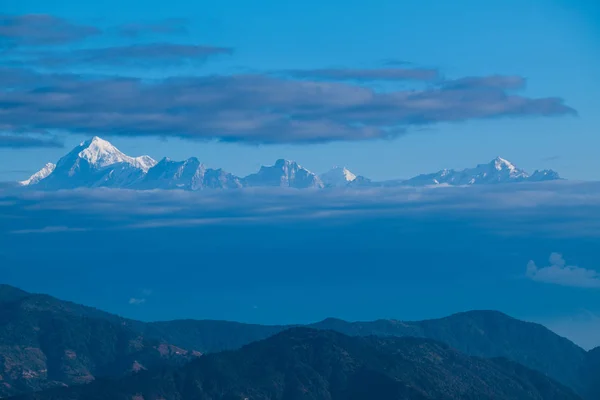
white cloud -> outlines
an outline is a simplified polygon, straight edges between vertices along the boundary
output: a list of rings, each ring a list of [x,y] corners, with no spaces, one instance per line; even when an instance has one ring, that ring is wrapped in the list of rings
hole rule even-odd
[[[129,300],[129,304],[132,305],[140,305],[146,303],[148,297],[149,297],[153,294],[153,290],[148,288],[144,288],[139,291],[140,295],[141,296],[135,297],[131,297]]]
[[[228,191],[189,192],[176,190],[168,191],[141,191],[110,189],[82,189],[48,192],[0,187],[0,201],[11,202],[0,217],[0,233],[53,233],[78,230],[163,229],[167,228],[233,224],[278,224],[310,220],[330,223],[350,223],[359,219],[374,218],[442,218],[449,216],[500,234],[516,235],[600,237],[600,182],[560,182],[426,188],[374,188],[351,190],[325,190],[319,191],[270,188],[252,188]],[[29,221],[25,227],[20,221]]]
[[[82,232],[88,230],[84,228],[80,228],[61,226],[47,226],[42,228],[26,229],[15,230],[10,233],[17,234],[21,234],[42,233],[49,233],[72,232]]]
[[[534,261],[529,261],[526,271],[526,276],[535,281],[565,286],[589,288],[600,288],[600,273],[594,270],[568,265],[560,253],[552,253],[549,258],[550,265],[543,267],[538,267]]]

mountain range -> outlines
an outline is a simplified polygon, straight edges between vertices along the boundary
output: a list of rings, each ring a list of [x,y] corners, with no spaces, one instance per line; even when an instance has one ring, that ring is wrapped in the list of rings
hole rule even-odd
[[[332,318],[306,326],[266,326],[223,321],[185,320],[158,322],[139,322],[45,295],[28,293],[8,285],[0,285],[0,397],[13,396],[22,399],[66,400],[85,399],[300,399],[481,399],[598,399],[600,394],[600,349],[586,351],[538,324],[520,321],[496,311],[470,311],[439,319],[410,322],[391,320],[348,322]]]
[[[156,399],[232,399],[312,399],[317,400],[458,399],[578,399],[575,393],[539,373],[506,360],[488,360],[467,356],[441,343],[425,339],[388,337],[350,337],[336,332],[294,328],[261,341],[250,344],[237,351],[220,353],[204,356],[182,368],[143,372],[112,382],[98,381],[88,385],[39,393],[18,397],[22,399],[50,400],[55,399],[85,400]]]
[[[109,142],[98,137],[94,137],[81,143],[56,163],[48,163],[39,171],[26,180],[19,182],[23,186],[31,186],[42,189],[65,189],[81,187],[102,187],[136,189],[141,190],[164,189],[199,190],[208,189],[232,189],[246,187],[289,187],[297,189],[343,187],[419,186],[446,185],[456,186],[516,182],[535,182],[561,179],[557,172],[550,170],[536,171],[530,174],[499,157],[486,164],[481,164],[473,168],[462,170],[447,169],[430,174],[420,175],[410,179],[377,182],[353,173],[344,167],[335,167],[331,170],[320,175],[315,174],[294,161],[280,159],[270,166],[262,166],[256,173],[243,177],[238,177],[221,169],[206,168],[195,156],[183,161],[174,161],[166,157],[157,162],[149,156],[131,157],[123,153]]]

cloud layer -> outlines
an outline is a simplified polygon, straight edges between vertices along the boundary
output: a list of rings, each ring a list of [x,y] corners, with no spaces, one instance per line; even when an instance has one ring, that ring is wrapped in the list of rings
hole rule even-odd
[[[552,284],[567,286],[589,288],[600,288],[600,273],[594,270],[582,268],[577,266],[568,265],[560,253],[552,253],[549,258],[550,265],[543,267],[538,267],[534,261],[530,261],[527,266],[526,273],[529,278],[535,281]]]
[[[1,221],[0,234],[56,234],[86,230],[152,229],[176,227],[279,224],[297,222],[307,223],[350,224],[363,220],[392,219],[432,219],[440,222],[459,219],[472,226],[476,226],[504,235],[545,237],[600,237],[600,183],[549,182],[544,183],[495,185],[479,187],[399,188],[379,188],[359,190],[344,190],[242,189],[233,191],[219,190],[199,192],[171,191],[142,191],[99,189],[83,189],[47,192],[9,188],[0,189],[1,214],[12,216]],[[536,267],[530,273],[532,278],[544,279],[546,271]]]
[[[523,77],[498,75],[442,79],[439,70],[429,68],[395,66],[367,69],[348,68],[293,70],[278,74],[271,73],[176,76],[150,80],[139,77],[123,77],[122,68],[183,65],[234,52],[229,47],[185,43],[149,42],[69,49],[54,47],[100,34],[109,35],[99,28],[75,23],[50,15],[0,16],[0,39],[8,45],[6,61],[0,64],[0,131],[17,134],[42,130],[104,135],[157,136],[258,144],[285,143],[313,143],[394,138],[419,126],[486,118],[571,115],[577,112],[558,97],[534,98],[513,93],[526,85]],[[165,35],[185,32],[185,20],[172,19],[163,21],[125,24],[116,29],[120,36],[132,40],[143,34]],[[74,73],[78,67],[92,68],[98,66],[112,67],[111,75],[93,76]],[[395,81],[418,81],[420,88],[393,89]],[[384,89],[369,86],[373,81],[393,85]],[[32,66],[56,72],[50,73],[26,69]]]
[[[475,119],[517,116],[544,116],[574,114],[574,110],[556,98],[532,98],[508,94],[502,89],[491,87],[481,90],[434,87],[429,89],[382,92],[363,86],[341,83],[292,80],[262,75],[204,76],[170,78],[151,82],[136,78],[100,77],[92,80],[74,74],[48,75],[19,71],[10,71],[13,75],[28,74],[28,79],[17,80],[0,90],[0,129],[17,131],[45,129],[77,133],[140,136],[174,136],[187,138],[256,143],[303,143],[390,138],[405,132],[411,126]]]

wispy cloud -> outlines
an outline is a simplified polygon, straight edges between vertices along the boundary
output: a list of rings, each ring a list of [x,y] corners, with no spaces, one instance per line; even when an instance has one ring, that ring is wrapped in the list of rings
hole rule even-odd
[[[132,305],[141,305],[145,303],[146,303],[148,297],[149,297],[153,294],[153,290],[146,288],[141,290],[140,291],[140,296],[131,297],[129,300],[129,304]]]
[[[60,148],[64,147],[64,144],[55,138],[48,138],[50,139],[27,136],[15,135],[0,135],[0,148],[11,148],[15,149],[34,148]]]
[[[0,14],[0,39],[10,45],[33,46],[39,46],[63,44],[79,41],[87,38],[91,36],[100,34],[101,30],[97,27],[77,24],[55,16],[44,14],[10,15]]]
[[[203,61],[212,56],[232,53],[232,49],[218,46],[162,42],[148,43],[137,43],[126,45],[111,45],[103,47],[86,47],[74,50],[56,46],[86,39],[94,35],[102,34],[110,40],[109,32],[96,27],[78,24],[55,16],[42,14],[32,14],[28,15],[0,15],[0,48],[4,48],[1,66],[28,67],[34,66],[58,70],[65,67],[96,66],[126,67],[173,66]],[[186,32],[186,20],[173,18],[154,22],[132,22],[121,25],[116,28],[119,35],[132,39],[145,34],[152,34],[160,36]]]
[[[542,267],[538,267],[534,261],[529,261],[526,271],[527,277],[535,281],[545,283],[567,286],[587,288],[600,288],[600,273],[597,271],[576,266],[568,265],[561,254],[555,253],[551,253],[549,260],[550,265]]]
[[[193,61],[203,61],[212,56],[233,53],[231,48],[218,47],[203,45],[194,45],[167,43],[152,43],[100,48],[91,48],[67,52],[33,53],[28,62],[47,67],[60,67],[78,65],[126,66],[161,65],[178,65]]]
[[[403,80],[430,81],[439,78],[439,73],[436,69],[416,68],[397,68],[361,69],[354,69],[350,68],[301,70],[296,70],[286,71],[289,75],[300,78],[320,79],[329,80],[347,80],[366,81],[375,80],[390,81]]]
[[[10,233],[17,234],[43,234],[51,233],[74,232],[82,232],[88,230],[85,228],[78,227],[56,226],[47,226],[40,228],[25,229],[15,230]]]

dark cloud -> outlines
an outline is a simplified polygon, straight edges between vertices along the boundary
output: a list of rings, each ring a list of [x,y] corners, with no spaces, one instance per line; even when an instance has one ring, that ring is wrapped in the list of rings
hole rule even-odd
[[[504,90],[519,89],[523,88],[525,86],[526,80],[519,76],[514,76],[492,75],[493,76],[479,77],[468,77],[452,80],[445,81],[443,85],[445,89],[458,90],[489,89],[500,89]]]
[[[433,81],[439,77],[438,71],[434,69],[414,68],[382,68],[378,69],[325,69],[303,70],[293,70],[287,72],[292,76],[300,78],[320,79],[329,80],[340,80],[373,81],[377,80],[388,81],[404,80],[425,81]]]
[[[147,22],[129,23],[117,27],[118,34],[125,37],[136,37],[147,34],[161,34],[178,35],[187,33],[187,20],[180,18],[173,18],[160,21],[152,22]]]
[[[50,139],[39,138],[20,135],[0,135],[0,148],[11,148],[15,149],[34,148],[62,148],[64,144],[54,138]]]
[[[191,45],[167,43],[153,43],[149,44],[142,44],[78,50],[66,53],[54,53],[38,54],[33,57],[32,62],[47,67],[60,67],[72,65],[88,65],[93,66],[97,65],[122,66],[138,65],[147,63],[151,65],[162,64],[179,64],[195,60],[204,60],[208,57],[223,54],[232,54],[232,49],[228,48],[197,45]]]
[[[6,72],[7,66],[20,67],[34,65],[53,69],[72,66],[130,66],[177,65],[195,61],[203,61],[208,57],[220,54],[230,54],[233,49],[221,47],[190,44],[162,43],[137,44],[99,48],[89,48],[67,51],[47,47],[40,50],[40,46],[48,46],[64,44],[84,39],[92,35],[102,33],[100,29],[92,26],[79,25],[51,15],[32,15],[0,16],[0,45],[4,45],[1,63],[4,67],[2,72]],[[185,21],[181,19],[168,19],[151,23],[136,23],[124,24],[116,29],[121,36],[135,37],[146,33],[163,34],[185,33]],[[1,84],[9,78],[0,78]]]
[[[443,86],[423,89],[380,92],[366,86],[337,82],[321,82],[287,79],[262,75],[244,75],[176,77],[150,82],[135,78],[97,77],[93,79],[71,74],[40,74],[15,71],[16,80],[0,89],[0,128],[6,131],[59,130],[74,133],[143,136],[166,136],[252,143],[312,143],[347,140],[359,140],[395,137],[413,126],[484,118],[563,115],[576,113],[559,98],[533,98],[507,93],[500,87],[488,83],[487,90],[479,90],[466,86],[449,89]],[[502,81],[499,77],[483,78],[479,81]]]
[[[43,14],[11,15],[0,14],[0,40],[3,40],[13,45],[34,46],[55,45],[70,43],[85,39],[87,37],[101,33],[100,29],[92,26],[80,25],[72,23],[59,17]]]

